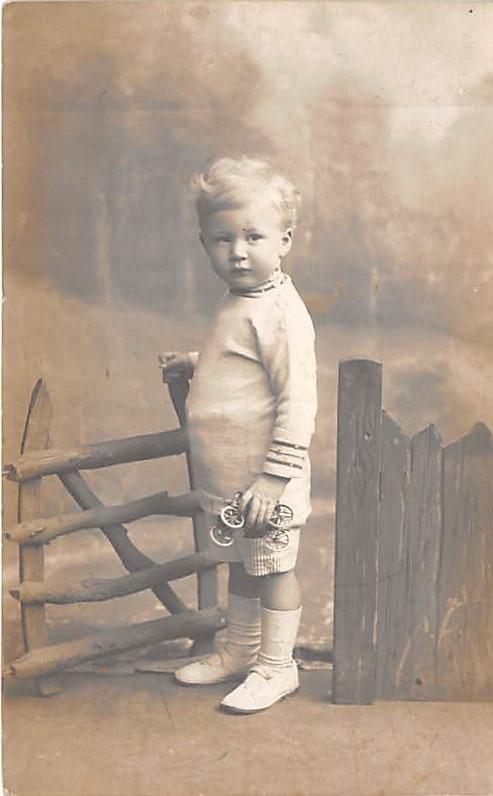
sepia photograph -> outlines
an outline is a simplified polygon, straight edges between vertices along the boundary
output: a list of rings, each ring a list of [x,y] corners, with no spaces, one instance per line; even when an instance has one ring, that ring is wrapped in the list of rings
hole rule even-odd
[[[18,0],[2,7],[3,261],[3,533],[3,772],[5,796],[493,796],[493,3],[453,0]]]

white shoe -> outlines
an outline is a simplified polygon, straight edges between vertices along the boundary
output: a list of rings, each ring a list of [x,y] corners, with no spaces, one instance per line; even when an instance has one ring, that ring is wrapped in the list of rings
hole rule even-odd
[[[231,680],[242,680],[256,661],[260,646],[261,633],[260,612],[260,600],[256,598],[243,597],[234,593],[228,593],[228,609],[227,613],[228,625],[226,640],[216,652],[200,660],[189,664],[182,667],[175,672],[176,681],[184,685],[209,685]]]
[[[281,668],[273,668],[260,664],[254,665],[244,682],[225,697],[219,706],[229,712],[246,714],[265,710],[283,698],[295,692],[299,687],[299,681],[297,665],[293,660],[290,666]]]
[[[175,680],[182,685],[210,685],[236,679],[242,679],[248,672],[257,657],[239,657],[231,655],[225,650],[212,654],[201,660],[186,665],[175,671]]]

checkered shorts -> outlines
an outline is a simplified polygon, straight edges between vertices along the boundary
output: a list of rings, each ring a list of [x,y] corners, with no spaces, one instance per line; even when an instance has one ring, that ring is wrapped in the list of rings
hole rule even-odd
[[[231,547],[225,548],[217,545],[211,540],[207,552],[211,559],[216,561],[242,563],[247,573],[253,576],[259,576],[290,571],[295,567],[300,541],[300,527],[292,527],[286,533],[288,543],[283,546],[277,545],[270,540],[269,536],[256,538],[245,537],[241,532],[234,532],[234,541]]]

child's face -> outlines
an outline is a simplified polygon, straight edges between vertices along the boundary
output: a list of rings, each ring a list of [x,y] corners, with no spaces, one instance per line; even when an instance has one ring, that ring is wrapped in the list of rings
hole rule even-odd
[[[282,258],[291,248],[292,230],[283,227],[280,215],[270,199],[266,197],[249,200],[243,205],[237,208],[219,210],[208,217],[203,225],[201,238],[213,268],[219,277],[225,281],[229,287],[237,289],[253,288],[266,281],[279,265]]]

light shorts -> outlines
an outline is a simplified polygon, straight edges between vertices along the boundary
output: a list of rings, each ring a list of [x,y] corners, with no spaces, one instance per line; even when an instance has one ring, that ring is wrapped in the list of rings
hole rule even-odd
[[[290,571],[295,567],[300,541],[300,527],[291,527],[287,533],[289,543],[281,549],[273,549],[269,544],[268,537],[251,538],[243,536],[242,532],[234,532],[234,543],[228,549],[217,545],[211,540],[207,552],[211,559],[219,562],[242,563],[247,574],[254,576],[259,576]]]

